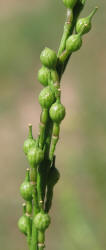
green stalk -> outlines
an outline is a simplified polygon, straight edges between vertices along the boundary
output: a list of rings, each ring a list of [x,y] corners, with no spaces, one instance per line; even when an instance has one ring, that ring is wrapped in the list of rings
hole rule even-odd
[[[37,161],[36,160],[37,155],[36,154],[36,146],[40,149],[42,154],[42,149],[44,152],[44,158],[43,162],[39,161],[38,166],[30,169],[30,180],[32,184],[31,188],[31,194],[33,198],[31,202],[29,201],[26,202],[26,208],[27,224],[28,228],[27,233],[27,239],[30,250],[43,250],[45,246],[44,247],[45,238],[45,234],[44,227],[46,230],[49,224],[45,224],[45,228],[42,224],[43,223],[47,223],[47,218],[44,222],[44,217],[48,215],[44,213],[48,213],[52,205],[53,191],[54,186],[58,181],[60,176],[58,171],[55,167],[55,158],[54,154],[57,142],[59,138],[60,124],[54,122],[59,120],[56,120],[50,115],[49,117],[49,108],[43,108],[40,118],[40,128],[39,135],[36,141],[36,145],[34,144],[31,157],[31,161],[32,163],[34,158],[35,162],[35,166]],[[61,95],[60,82],[63,74],[66,68],[68,62],[72,53],[67,52],[66,47],[66,42],[69,36],[72,35],[75,28],[78,17],[84,6],[86,0],[78,0],[73,10],[71,9],[67,9],[67,16],[66,21],[64,25],[64,29],[58,52],[57,56],[52,50],[46,48],[46,53],[50,51],[50,54],[46,55],[46,59],[44,54],[42,54],[42,60],[43,66],[48,67],[44,73],[44,82],[42,82],[42,75],[41,77],[41,81],[44,86],[48,84],[55,97],[54,102],[58,100],[61,104]],[[26,156],[29,149],[29,153],[30,153],[30,149],[32,145],[32,129],[32,125],[29,125],[29,137],[26,143],[26,147],[28,150],[25,151]],[[53,83],[52,74],[54,69],[58,75],[55,79]],[[39,218],[39,211],[41,216],[40,221],[38,220],[38,225],[34,223],[34,219],[40,219]],[[91,13],[91,18],[96,11],[96,9]],[[41,220],[43,214],[45,214],[43,218],[43,222]],[[41,223],[41,228],[39,227],[39,223]],[[52,73],[48,74],[48,71]],[[30,220],[32,215],[32,221]],[[43,231],[39,231],[39,229]],[[32,189],[33,185],[33,191]],[[35,217],[38,214],[36,218]]]
[[[37,214],[39,210],[38,211],[38,206],[36,197],[37,193],[35,188],[35,191],[33,193],[33,211],[32,226],[32,237],[31,246],[31,250],[38,250],[37,243],[38,245],[38,232],[34,224],[34,218],[36,214]]]
[[[43,206],[44,202],[42,195],[42,191],[43,187],[41,185],[42,181],[42,177],[40,172],[40,168],[41,166],[38,167],[37,178],[37,188],[38,200],[38,204],[40,211],[43,210]]]
[[[71,27],[69,36],[72,34],[76,24],[78,18],[80,14],[84,7],[86,0],[84,1],[82,1],[82,4],[79,0],[78,2],[75,6],[73,10],[73,21]],[[69,55],[68,54],[64,61],[62,65],[60,62],[60,59],[58,60],[57,69],[59,68],[59,77],[61,81],[62,74],[63,74],[65,70],[69,60],[72,54]],[[60,57],[63,55],[59,55]]]
[[[38,250],[43,250],[45,246],[44,244],[45,240],[45,231],[38,231]]]
[[[27,241],[30,249],[31,241],[31,217],[27,215],[26,214],[27,218]]]
[[[49,159],[49,154],[51,141],[52,135],[52,129],[53,125],[51,120],[50,119],[49,117],[46,127],[45,132],[45,148],[44,153],[45,155],[44,160],[40,165],[39,170],[38,181],[39,179],[39,174],[40,176],[40,183],[42,195],[42,199],[44,202],[45,197],[45,193],[46,189],[47,178],[49,170],[51,163]]]
[[[60,45],[57,56],[59,57],[64,50],[65,50],[66,42],[67,38],[69,37],[73,21],[73,10],[69,9],[67,9],[67,14],[66,21],[64,27],[64,29]]]
[[[34,224],[34,218],[35,216],[38,212],[39,211],[38,206],[37,191],[36,183],[37,179],[36,168],[33,168],[31,169],[30,178],[33,185],[33,194],[32,192],[33,200],[33,210],[32,225],[32,233],[31,246],[30,250],[38,250],[37,243],[38,245],[38,233],[36,228]]]
[[[31,242],[32,227],[31,217],[32,211],[32,202],[31,201],[27,201],[26,204],[26,209],[27,223],[27,241],[30,248]]]

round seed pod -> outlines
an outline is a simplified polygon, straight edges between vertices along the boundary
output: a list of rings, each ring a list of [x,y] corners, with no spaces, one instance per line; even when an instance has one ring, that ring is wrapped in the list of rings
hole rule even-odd
[[[24,200],[29,201],[33,200],[32,199],[32,186],[30,182],[30,180],[29,171],[31,170],[27,169],[26,172],[26,176],[24,182],[21,184],[20,189],[21,196],[22,196]]]
[[[67,39],[66,44],[66,50],[70,53],[78,50],[78,48],[79,50],[82,44],[82,39],[80,35],[81,34],[75,34],[73,35],[72,35]]]
[[[48,227],[51,221],[50,216],[49,215],[45,213],[40,212],[35,216],[34,221],[34,223],[37,229],[41,231],[45,231]]]
[[[26,139],[24,143],[24,148],[23,146],[25,155],[27,155],[29,150],[30,150],[30,148],[34,147],[36,145],[36,141],[34,139],[30,138]]]
[[[38,72],[38,79],[40,83],[44,86],[47,86],[49,83],[49,79],[51,76],[51,80],[52,79],[54,83],[60,80],[59,79],[59,78],[56,70],[52,69],[48,69],[47,67],[43,66],[42,66],[40,70]]]
[[[76,32],[82,34],[83,35],[87,33],[91,30],[92,26],[92,22],[91,24],[92,18],[96,12],[98,8],[97,6],[91,13],[88,17],[82,18],[77,21],[76,26]]]
[[[78,0],[63,0],[64,5],[68,8],[73,9],[76,4]]]
[[[27,234],[27,218],[24,214],[23,217],[22,215],[18,221],[18,227],[20,231],[21,232],[25,234],[26,236]]]
[[[59,123],[64,119],[65,115],[65,110],[64,106],[60,103],[55,102],[51,107],[49,112],[50,116],[50,117],[53,121],[54,122]]]
[[[55,51],[52,50],[46,47],[41,53],[40,57],[41,63],[45,66],[49,68],[55,68],[57,61],[57,56],[55,52]]]
[[[42,67],[38,72],[38,79],[40,83],[44,86],[47,86],[48,84],[48,79],[50,72],[48,68],[44,66],[42,66]]]
[[[21,197],[22,196],[24,200],[28,201],[32,200],[32,188],[33,188],[30,182],[29,182],[25,180],[21,185],[20,188]]]
[[[24,142],[23,150],[24,150],[25,155],[27,155],[29,150],[30,150],[30,148],[35,146],[36,144],[36,142],[34,138],[33,140],[32,131],[32,126],[33,125],[29,124],[29,132],[28,137]]]
[[[50,108],[50,107],[53,103],[55,100],[55,96],[53,92],[49,86],[47,87],[45,87],[40,93],[39,98],[39,102],[42,108]]]
[[[42,162],[44,158],[44,154],[43,150],[39,149],[41,148],[35,147],[37,148],[31,148],[28,153],[27,158],[28,156],[28,160],[31,166],[34,167],[37,165],[38,165]]]

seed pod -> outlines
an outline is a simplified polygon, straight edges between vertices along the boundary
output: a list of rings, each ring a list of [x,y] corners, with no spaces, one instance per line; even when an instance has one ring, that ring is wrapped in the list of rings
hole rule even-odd
[[[92,19],[98,8],[99,7],[95,7],[95,8],[88,17],[82,18],[77,21],[76,28],[76,33],[79,33],[83,35],[87,33],[91,30],[92,26],[92,22],[91,24]]]
[[[77,0],[63,0],[64,5],[68,8],[73,9],[77,2]]]
[[[38,72],[38,79],[40,83],[44,86],[47,86],[49,83],[49,78],[51,78],[52,79],[54,83],[58,81],[59,79],[58,75],[56,70],[52,69],[51,70],[44,66],[42,66],[40,70]]]
[[[51,104],[52,105],[55,100],[55,96],[50,87],[48,86],[49,87],[45,87],[40,93],[39,98],[39,102],[42,108],[50,108]]]
[[[49,112],[50,116],[50,118],[51,118],[53,122],[59,123],[64,119],[65,115],[65,109],[63,105],[61,103],[55,102],[51,107]]]
[[[40,212],[35,216],[34,221],[34,223],[37,229],[41,231],[45,231],[48,227],[50,223],[51,222],[50,217],[49,215],[45,213]]]
[[[27,218],[24,214],[23,217],[22,215],[18,221],[18,227],[20,231],[26,235],[27,235]]]
[[[44,154],[43,150],[39,149],[41,148],[35,147],[37,148],[31,148],[29,151],[27,156],[28,158],[29,164],[30,162],[31,167],[35,167],[35,166],[40,164],[43,160],[44,158]]]
[[[42,67],[38,72],[38,79],[40,83],[44,86],[47,86],[48,84],[48,79],[50,72],[50,71],[47,67],[43,66]]]
[[[36,141],[33,139],[32,132],[32,126],[33,125],[29,124],[29,132],[28,137],[24,142],[24,144],[23,149],[25,154],[27,155],[29,150],[30,150],[30,148],[35,146],[36,145]]]
[[[27,169],[25,181],[21,184],[20,189],[21,196],[22,196],[24,200],[28,201],[32,200],[32,188],[33,188],[30,182],[29,177],[29,169]]]
[[[80,35],[81,34],[75,34],[73,35],[72,35],[67,39],[66,44],[66,50],[70,53],[71,53],[78,50],[78,48],[79,50],[82,44],[82,39]]]
[[[41,53],[40,57],[41,63],[45,66],[49,68],[55,68],[57,61],[57,57],[56,53],[52,50],[46,47]]]
[[[22,215],[18,221],[18,227],[20,231],[21,232],[25,234],[26,236],[27,234],[27,218],[25,214],[26,212],[26,205],[24,202],[23,207],[23,217]]]

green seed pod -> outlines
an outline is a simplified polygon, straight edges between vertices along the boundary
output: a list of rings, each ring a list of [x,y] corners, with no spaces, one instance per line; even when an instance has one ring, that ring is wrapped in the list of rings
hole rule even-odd
[[[65,115],[65,109],[63,105],[61,103],[55,102],[51,107],[49,112],[50,116],[50,117],[54,122],[59,123],[64,119]]]
[[[30,182],[26,182],[26,181],[22,183],[20,187],[20,191],[21,195],[23,198],[23,199],[27,201],[28,199],[28,201],[32,199],[32,184],[31,186]]]
[[[60,174],[57,168],[53,167],[51,167],[48,175],[47,184],[50,188],[54,188],[52,187],[57,183],[60,178]]]
[[[38,72],[38,79],[40,83],[44,86],[47,86],[48,84],[48,79],[50,72],[50,71],[47,67],[43,66],[42,67]]]
[[[41,53],[40,57],[41,63],[45,66],[49,68],[55,68],[57,61],[57,57],[56,53],[52,50],[46,47]]]
[[[27,218],[24,214],[23,217],[22,215],[18,221],[18,227],[20,231],[26,235],[27,235]]]
[[[31,148],[28,153],[27,158],[28,156],[28,160],[31,166],[34,167],[37,165],[38,165],[42,162],[44,158],[44,154],[43,150],[39,149],[41,148],[35,147],[37,148]]]
[[[44,66],[42,66],[40,70],[38,72],[38,79],[40,83],[44,86],[47,86],[49,83],[49,79],[50,77],[53,81],[53,83],[60,81],[59,80],[59,78],[56,70],[52,69],[51,70]]]
[[[77,2],[77,0],[63,0],[64,5],[68,8],[73,9]]]
[[[45,87],[40,93],[39,98],[39,102],[42,108],[50,108],[51,104],[52,105],[55,100],[55,96],[50,87],[48,86],[49,87]]]
[[[67,39],[66,44],[66,50],[70,53],[71,53],[78,50],[78,48],[79,50],[82,44],[82,39],[80,35],[81,34],[75,34],[73,35],[72,35]]]
[[[32,191],[33,187],[32,186],[29,179],[29,169],[27,169],[25,181],[21,184],[20,189],[21,196],[22,196],[24,200],[28,201],[32,200]]]
[[[98,8],[96,6],[95,8],[88,17],[82,18],[77,21],[76,28],[76,33],[79,33],[83,35],[87,33],[91,30],[92,26],[91,19],[92,21],[92,18],[96,12]]]
[[[41,231],[45,231],[48,227],[50,223],[51,219],[50,221],[50,216],[49,215],[45,213],[40,212],[35,216],[34,221],[34,223],[37,229]]]
[[[18,227],[20,231],[26,235],[27,235],[27,218],[25,214],[26,212],[26,205],[24,202],[22,206],[23,206],[23,217],[22,215],[18,221]]]
[[[32,132],[32,126],[33,125],[29,124],[29,131],[28,138],[25,140],[23,148],[25,155],[27,155],[29,150],[30,150],[30,148],[35,146],[36,145],[36,141],[33,139]]]

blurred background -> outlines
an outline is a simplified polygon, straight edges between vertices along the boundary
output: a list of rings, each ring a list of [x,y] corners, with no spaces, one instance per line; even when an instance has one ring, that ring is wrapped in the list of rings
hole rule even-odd
[[[106,87],[105,83],[106,73],[106,12],[106,2],[97,0],[87,1],[86,7],[80,16],[87,16],[94,6],[99,6],[99,10],[93,20],[93,27],[91,32],[83,38],[83,45],[80,51],[73,54],[61,82],[62,94],[62,101],[66,107],[67,113],[66,117],[61,126],[61,137],[56,149],[57,159],[56,165],[61,174],[61,180],[55,188],[53,204],[51,212],[52,219],[52,223],[47,233],[46,246],[46,250],[62,250],[66,249],[75,250],[106,250],[106,113]],[[1,0],[0,3],[0,116],[1,120],[0,125],[0,165],[1,167],[0,178],[0,243],[1,249],[8,250],[28,250],[25,238],[17,229],[17,221],[22,213],[22,200],[19,193],[19,186],[23,182],[25,175],[25,170],[28,165],[22,149],[23,143],[28,131],[27,126],[29,122],[33,124],[33,134],[37,136],[40,111],[40,106],[38,103],[38,95],[42,87],[37,80],[37,71],[41,66],[39,56],[42,49],[47,46],[57,51],[62,33],[66,12],[61,0],[22,0]]]

